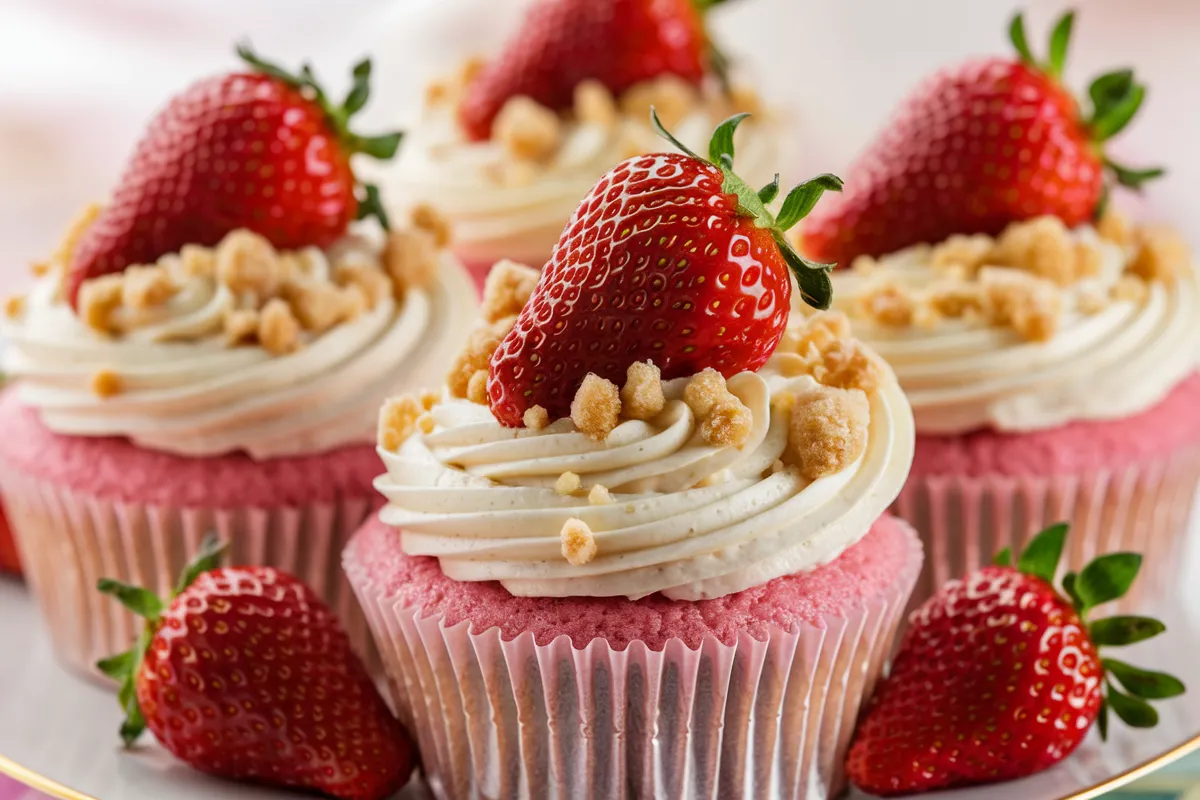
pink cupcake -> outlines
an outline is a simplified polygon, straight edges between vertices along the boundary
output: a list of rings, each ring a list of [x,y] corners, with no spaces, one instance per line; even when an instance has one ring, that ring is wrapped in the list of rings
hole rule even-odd
[[[382,657],[396,709],[418,741],[427,776],[437,797],[828,797],[844,786],[843,759],[860,705],[880,676],[922,559],[920,543],[908,525],[883,514],[903,483],[912,455],[911,413],[893,375],[825,316],[787,333],[765,366],[724,379],[714,369],[664,382],[655,364],[633,362],[623,386],[590,374],[575,393],[571,416],[550,422],[543,408],[532,408],[524,428],[505,428],[480,395],[474,403],[453,390],[428,411],[413,397],[391,401],[381,416],[380,452],[387,470],[375,483],[389,503],[352,541],[343,560]],[[459,364],[488,363],[484,336]],[[823,355],[813,362],[798,354],[811,348]],[[543,276],[539,294],[555,280]]]
[[[1178,234],[1159,228],[1135,228],[1111,213],[1098,226],[1069,230],[1052,216],[1011,225],[998,237],[954,237],[933,247],[920,246],[878,259],[863,259],[835,280],[839,306],[851,316],[856,331],[892,365],[913,406],[918,435],[913,471],[894,509],[920,530],[930,558],[915,597],[925,597],[939,585],[983,565],[1004,546],[1016,552],[1034,533],[1059,520],[1073,524],[1066,567],[1077,570],[1100,553],[1119,550],[1140,551],[1154,580],[1144,581],[1142,593],[1167,585],[1200,480],[1200,377],[1195,373],[1200,343],[1200,281]]]
[[[94,591],[97,580],[105,576],[167,593],[205,531],[215,529],[227,540],[236,563],[273,565],[304,578],[339,612],[362,649],[367,646],[363,622],[340,574],[339,553],[372,508],[373,434],[377,405],[395,390],[433,383],[466,335],[477,304],[470,277],[440,246],[441,227],[430,216],[390,228],[350,221],[358,204],[345,152],[379,152],[374,140],[352,136],[305,76],[292,78],[246,54],[254,70],[205,80],[173,100],[149,128],[107,208],[88,209],[50,260],[35,269],[36,283],[27,295],[9,300],[0,331],[9,344],[2,365],[17,387],[0,402],[0,436],[6,440],[0,471],[4,501],[34,591],[50,624],[53,645],[67,666],[86,672],[97,659],[124,650],[138,629],[132,617]],[[323,176],[320,204],[308,203],[309,169]],[[365,101],[368,70],[358,69],[354,107]],[[379,206],[373,191],[364,190],[363,210]],[[262,134],[281,144],[260,148]],[[232,172],[245,174],[233,193]]]

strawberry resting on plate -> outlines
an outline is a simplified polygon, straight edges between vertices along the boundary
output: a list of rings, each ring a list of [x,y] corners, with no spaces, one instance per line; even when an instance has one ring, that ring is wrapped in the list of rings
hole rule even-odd
[[[666,131],[652,111],[654,126],[680,151],[627,158],[603,177],[583,200],[559,240],[528,303],[491,358],[487,388],[492,412],[505,426],[521,427],[524,413],[536,404],[555,419],[568,415],[573,396],[588,373],[620,383],[630,363],[649,360],[659,367],[663,379],[692,375],[710,366],[727,376],[758,369],[775,350],[789,319],[793,276],[807,304],[826,309],[831,302],[830,265],[808,262],[790,247],[784,233],[807,214],[826,190],[840,191],[841,179],[826,173],[793,188],[774,215],[767,207],[779,194],[779,179],[756,192],[733,172],[735,130],[748,115],[736,115],[720,125],[712,135],[707,160],[692,152]]]
[[[1162,633],[1166,627],[1155,618],[1119,616],[1087,621],[1089,610],[1124,596],[1138,573],[1142,557],[1131,552],[1100,556],[1077,573],[1064,574],[1061,593],[1053,585],[1068,526],[1059,523],[1036,536],[1014,564],[1007,548],[992,565],[949,583],[913,614],[888,676],[875,691],[848,755],[848,774],[854,784],[868,793],[891,796],[1014,779],[1040,772],[1067,757],[1082,742],[1094,722],[1105,739],[1110,712],[1135,729],[1155,726],[1158,714],[1147,701],[1174,697],[1185,691],[1182,682],[1168,674],[1146,670],[1098,653],[1099,648],[1129,645]]]
[[[148,125],[109,202],[81,238],[70,265],[68,296],[75,305],[80,286],[88,279],[123,271],[127,266],[150,263],[187,245],[214,246],[227,234],[241,227],[262,235],[278,249],[325,248],[343,236],[352,220],[374,214],[387,226],[375,187],[359,185],[349,162],[356,153],[389,160],[401,141],[399,132],[366,138],[350,131],[349,121],[369,100],[370,60],[355,65],[353,86],[340,106],[327,97],[307,64],[295,75],[264,61],[243,44],[236,52],[252,69],[202,80],[173,98]]]
[[[1128,68],[1101,75],[1089,87],[1090,106],[1084,110],[1061,81],[1074,15],[1067,12],[1054,27],[1047,59],[1039,62],[1028,45],[1021,15],[1015,17],[1009,31],[1019,57],[989,57],[941,70],[926,80],[903,102],[883,130],[849,168],[846,193],[811,216],[802,230],[802,249],[813,258],[847,265],[859,255],[884,255],[914,244],[939,242],[954,234],[998,234],[1010,223],[1046,215],[1060,218],[1069,228],[1094,219],[1103,202],[1107,178],[1131,189],[1162,174],[1162,169],[1129,169],[1106,157],[1103,145],[1127,126],[1141,105],[1147,91]]]
[[[197,770],[220,777],[314,791],[345,800],[382,800],[398,790],[409,778],[415,761],[414,746],[382,699],[331,610],[302,581],[270,567],[217,567],[222,547],[210,536],[184,573],[173,597],[166,602],[149,591],[110,580],[101,580],[98,588],[147,620],[134,649],[98,663],[99,670],[120,683],[119,700],[127,715],[120,732],[126,743],[133,744],[147,726],[166,749]]]
[[[527,14],[518,34],[509,42],[503,52],[472,79],[458,109],[460,122],[470,138],[480,141],[491,137],[494,120],[509,100],[521,95],[555,111],[572,107],[576,87],[585,80],[597,80],[616,95],[638,83],[669,73],[697,85],[709,71],[721,67],[704,29],[703,11],[722,0],[538,0]]]

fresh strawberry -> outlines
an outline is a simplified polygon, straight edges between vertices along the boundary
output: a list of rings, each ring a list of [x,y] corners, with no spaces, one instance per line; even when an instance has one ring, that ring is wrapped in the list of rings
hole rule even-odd
[[[807,214],[826,190],[841,190],[840,178],[824,174],[792,189],[775,217],[766,207],[779,193],[779,178],[756,193],[733,172],[733,135],[746,113],[730,118],[715,129],[707,161],[690,151],[666,132],[652,111],[652,123],[680,152],[635,157],[618,164],[589,192],[565,228],[530,299],[491,359],[488,384],[491,410],[504,425],[520,427],[525,410],[539,404],[554,418],[567,415],[575,391],[589,372],[621,384],[631,363],[651,359],[666,379],[692,374],[711,366],[727,376],[760,367],[776,348],[788,321],[793,273],[807,303],[825,309],[831,301],[830,265],[807,262],[788,245],[784,232]]]
[[[308,587],[293,577],[268,567],[217,568],[221,548],[211,536],[186,571],[169,605],[148,591],[109,580],[100,581],[99,588],[147,620],[135,649],[98,663],[99,669],[121,683],[119,699],[127,715],[120,732],[128,746],[148,727],[167,750],[196,769],[220,777],[315,791],[346,800],[383,800],[406,782],[414,766],[413,745],[383,701],[332,612]]]
[[[1153,727],[1158,715],[1146,701],[1182,694],[1184,685],[1168,674],[1147,671],[1097,654],[1097,647],[1133,644],[1163,632],[1162,622],[1146,617],[1120,616],[1086,622],[1088,610],[1123,596],[1135,578],[1142,559],[1137,554],[1120,553],[1099,557],[1079,572],[1064,575],[1062,595],[1052,586],[1068,527],[1061,523],[1034,537],[1014,568],[1007,550],[998,557],[996,564],[949,583],[912,615],[889,676],[875,692],[849,752],[848,771],[851,781],[868,793],[890,796],[1007,780],[1033,774],[1061,761],[1081,743],[1097,719],[1101,736],[1106,738],[1108,710],[1132,727]]]
[[[705,34],[701,10],[721,0],[538,0],[527,14],[517,34],[471,83],[459,108],[460,124],[474,141],[490,138],[494,119],[509,99],[523,94],[554,110],[571,107],[575,87],[584,80],[597,79],[617,95],[640,81],[669,73],[698,84],[712,65],[709,42]]]
[[[261,234],[279,248],[326,247],[343,235],[351,221],[374,213],[387,226],[374,186],[358,186],[349,160],[357,152],[385,160],[395,155],[401,135],[396,133],[367,138],[351,133],[347,123],[368,100],[371,65],[368,59],[354,67],[354,84],[341,107],[331,104],[306,64],[296,76],[258,58],[243,44],[237,54],[254,69],[203,80],[173,98],[151,122],[118,183],[111,200],[80,241],[70,267],[69,298],[75,303],[80,285],[88,279],[150,262],[187,244],[214,245],[233,229],[248,228]]]
[[[20,575],[22,570],[11,528],[4,510],[0,507],[0,572],[7,572]]]
[[[1101,76],[1090,87],[1091,110],[1086,116],[1060,81],[1074,15],[1068,12],[1055,26],[1047,63],[1036,62],[1027,44],[1021,15],[1016,16],[1009,31],[1021,58],[985,58],[943,70],[926,79],[901,105],[880,136],[862,153],[849,170],[846,193],[807,220],[802,232],[802,249],[813,258],[847,264],[859,255],[882,255],[916,243],[941,241],[953,234],[996,234],[1013,221],[1051,214],[1073,227],[1096,216],[1106,195],[1105,172],[1121,185],[1134,188],[1163,173],[1161,169],[1133,170],[1122,167],[1103,155],[1103,144],[1128,124],[1143,101],[1146,90],[1127,68]]]

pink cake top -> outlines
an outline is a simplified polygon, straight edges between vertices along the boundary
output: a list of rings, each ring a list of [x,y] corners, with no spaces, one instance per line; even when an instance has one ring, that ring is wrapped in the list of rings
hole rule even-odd
[[[120,437],[89,438],[57,435],[44,426],[35,411],[21,405],[14,391],[0,396],[0,455],[9,466],[43,481],[110,500],[158,505],[217,507],[272,507],[334,501],[346,497],[376,498],[371,481],[382,469],[372,445],[351,445],[318,455],[293,456],[256,461],[241,453],[201,458],[192,458],[141,448]]]
[[[1175,451],[1183,444],[1200,442],[1200,374],[1194,373],[1156,406],[1140,414],[1122,420],[1098,422],[1075,422],[1057,428],[1018,434],[1006,434],[986,430],[960,435],[938,436],[919,436],[911,476],[942,475],[977,476],[992,475],[1015,476],[1037,476],[1086,473],[1117,468]]]
[[[868,600],[890,590],[907,592],[921,564],[921,548],[912,530],[886,515],[876,522],[869,534],[835,560],[808,572],[782,577],[756,587],[716,599],[693,602],[674,601],[657,594],[634,601],[619,597],[515,598],[496,582],[464,583],[445,577],[435,558],[406,556],[399,547],[400,533],[373,518],[356,537],[346,552],[347,567],[359,570],[375,591],[409,606],[419,607],[425,615],[442,613],[447,627],[469,620],[476,634],[496,626],[506,641],[530,631],[538,645],[544,645],[561,635],[568,635],[576,648],[583,648],[595,638],[605,639],[617,651],[638,640],[653,650],[661,650],[669,639],[676,638],[695,650],[709,634],[729,646],[741,631],[764,640],[770,626],[792,631],[803,625],[823,626],[825,617],[844,617]]]

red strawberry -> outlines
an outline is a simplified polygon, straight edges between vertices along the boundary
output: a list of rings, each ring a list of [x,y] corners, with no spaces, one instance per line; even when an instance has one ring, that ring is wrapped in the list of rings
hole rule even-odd
[[[1122,616],[1085,622],[1087,610],[1123,596],[1136,576],[1142,557],[1128,552],[1099,557],[1080,572],[1064,575],[1065,598],[1052,585],[1068,526],[1061,523],[1034,537],[1014,568],[1007,550],[990,566],[946,585],[912,616],[889,676],[874,694],[848,755],[850,780],[866,792],[888,796],[1013,779],[1038,772],[1061,761],[1080,744],[1097,718],[1101,736],[1106,737],[1108,709],[1132,727],[1152,727],[1158,715],[1146,701],[1182,694],[1184,685],[1168,674],[1146,671],[1097,654],[1097,646],[1130,644],[1161,633],[1165,626],[1151,618]]]
[[[374,213],[386,225],[374,186],[358,187],[349,159],[358,152],[386,160],[395,154],[401,135],[394,133],[366,139],[349,131],[348,121],[369,99],[370,60],[363,61],[354,68],[354,85],[341,107],[334,107],[318,85],[307,64],[297,77],[257,58],[245,45],[237,53],[255,70],[205,79],[176,96],[149,124],[113,194],[111,201],[82,238],[70,265],[69,296],[73,304],[84,280],[153,261],[188,244],[213,245],[233,229],[248,228],[261,234],[279,248],[326,247],[342,236],[353,219]]]
[[[693,4],[693,0],[540,0],[529,10],[516,38],[470,83],[458,113],[463,128],[474,141],[490,138],[494,119],[509,99],[523,94],[554,110],[571,107],[575,87],[585,79],[597,79],[617,95],[638,82],[669,73],[698,84],[709,69],[709,46],[698,5],[711,6],[714,2]]]
[[[707,162],[675,140],[652,113],[654,127],[685,154],[658,154],[631,158],[617,165],[591,190],[568,223],[529,302],[491,359],[488,384],[491,410],[504,425],[521,426],[525,409],[539,404],[554,418],[567,415],[575,391],[589,371],[620,384],[630,363],[652,359],[666,378],[690,375],[710,366],[728,375],[762,366],[783,335],[789,313],[793,272],[808,303],[824,309],[832,298],[827,265],[805,261],[787,244],[784,232],[807,214],[825,190],[840,190],[841,179],[825,174],[792,189],[776,218],[765,207],[778,195],[778,178],[757,194],[733,172],[733,134],[746,113],[722,122],[711,139]]]
[[[1102,144],[1125,127],[1139,108],[1146,91],[1129,70],[1114,71],[1097,79],[1090,87],[1092,110],[1085,118],[1072,95],[1059,83],[1074,15],[1067,13],[1054,29],[1048,64],[1036,63],[1028,48],[1020,14],[1014,19],[1010,32],[1021,59],[993,57],[942,70],[925,81],[901,105],[882,133],[859,157],[849,171],[846,193],[809,218],[803,230],[802,249],[813,258],[846,264],[859,255],[882,255],[916,243],[940,241],[953,234],[998,233],[1010,222],[1053,214],[1071,227],[1094,218],[1105,194],[1105,168],[1119,184],[1135,188],[1162,173],[1162,169],[1134,170],[1121,167],[1103,155]]]
[[[2,508],[0,508],[0,572],[7,572],[20,575],[22,571],[20,562],[10,525]]]
[[[148,727],[165,748],[197,770],[220,777],[316,791],[345,800],[383,800],[406,782],[414,766],[413,745],[385,704],[332,612],[308,587],[295,578],[268,567],[216,568],[221,548],[212,536],[184,575],[169,606],[148,591],[109,580],[100,581],[99,588],[148,620],[135,649],[97,664],[104,673],[121,682],[120,701],[128,716],[120,732],[129,745]]]

